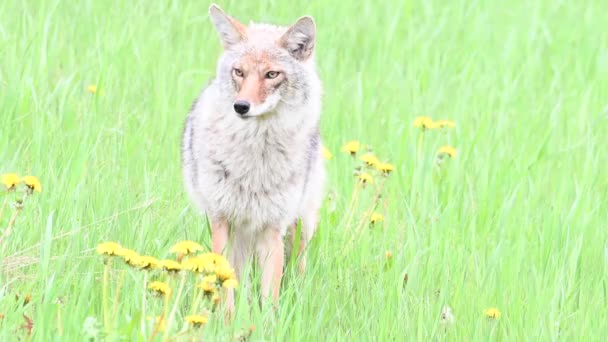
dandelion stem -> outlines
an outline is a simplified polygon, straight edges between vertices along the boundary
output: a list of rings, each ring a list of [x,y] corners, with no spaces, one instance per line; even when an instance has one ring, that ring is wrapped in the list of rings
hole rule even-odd
[[[107,332],[109,329],[109,319],[108,296],[108,287],[110,267],[111,262],[111,258],[107,258],[105,264],[104,270],[103,285],[103,304],[104,326]]]
[[[417,146],[417,150],[416,156],[417,161],[420,160],[421,156],[423,143],[424,137],[424,131],[425,129],[423,128],[419,135]]]
[[[354,241],[354,239],[357,234],[362,228],[365,222],[368,222],[370,216],[373,211],[375,211],[380,201],[381,195],[386,181],[385,177],[382,182],[381,182],[375,195],[372,204],[369,209],[365,215],[354,230],[355,234],[351,234],[351,238],[345,246],[347,247],[351,245]],[[343,248],[344,251],[348,250],[348,248]]]
[[[12,229],[19,213],[20,213],[22,209],[21,207],[17,207],[11,218],[7,227],[0,238],[0,243],[1,245],[5,238],[9,236],[12,231]],[[2,248],[2,254],[4,254],[5,245]]]
[[[57,311],[57,321],[58,335],[61,336],[62,336],[63,332],[63,328],[61,314],[61,304],[58,304]]]
[[[345,222],[344,227],[348,227],[352,218],[353,214],[354,208],[358,199],[358,197],[361,187],[362,187],[359,180],[357,180],[355,184],[355,189],[352,194],[350,203],[348,208],[347,209],[347,214],[346,219],[345,217],[346,223]]]
[[[168,338],[168,334],[172,325],[174,317],[176,313],[178,304],[180,301],[183,290],[185,283],[186,273],[182,271],[180,283],[177,294],[174,301],[173,306],[168,318],[166,327],[163,339],[165,342]]]
[[[378,207],[383,190],[386,181],[385,177],[380,184],[375,195],[369,210],[368,209],[365,216],[359,223],[359,224],[355,230],[355,232],[357,232],[361,229],[365,222],[368,222],[370,217],[372,214],[376,209]]]
[[[115,294],[112,317],[114,318],[113,322],[111,324],[113,325],[118,314],[118,307],[120,300],[119,301],[122,286],[124,282],[125,273],[123,270],[121,273],[120,280],[117,284],[116,286],[116,290]]]
[[[144,272],[143,290],[142,297],[142,307],[141,324],[141,328],[142,336],[145,336],[145,328],[146,308],[146,298],[148,278],[148,273]]]
[[[9,196],[7,195],[4,200],[2,206],[0,208],[0,221],[2,217],[7,204],[9,199]]]
[[[192,305],[190,310],[190,314],[193,315],[195,314],[200,301],[200,297],[203,295],[199,292],[203,291],[197,288],[196,288],[194,292],[194,300],[192,301]]]
[[[150,342],[154,341],[154,339],[156,335],[159,331],[160,329],[161,323],[165,316],[161,316],[161,319],[156,321],[154,327],[154,329],[148,341]],[[167,304],[168,300],[168,298],[166,301]]]
[[[164,297],[164,305],[162,319],[165,320],[167,319],[169,312],[169,306],[171,295],[169,294],[165,294]],[[166,324],[165,326],[165,331],[166,329]],[[157,331],[155,331],[156,334]],[[156,330],[156,328],[154,329]]]

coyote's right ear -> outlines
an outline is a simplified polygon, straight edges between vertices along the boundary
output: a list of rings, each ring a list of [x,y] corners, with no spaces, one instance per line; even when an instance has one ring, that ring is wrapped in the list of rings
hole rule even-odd
[[[212,4],[209,8],[209,14],[220,36],[223,45],[225,49],[231,48],[231,46],[244,40],[246,35],[246,26],[242,24],[233,18],[225,14],[216,4]]]

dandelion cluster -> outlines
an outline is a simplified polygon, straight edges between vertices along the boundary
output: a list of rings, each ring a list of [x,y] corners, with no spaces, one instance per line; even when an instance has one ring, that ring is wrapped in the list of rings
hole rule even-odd
[[[10,173],[6,174],[2,174],[0,178],[0,182],[4,187],[6,192],[17,192],[21,184],[24,186],[22,190],[26,193],[31,194],[35,191],[36,192],[42,192],[42,188],[41,184],[39,180],[36,176],[27,176],[21,177],[15,173]]]
[[[382,162],[375,154],[370,151],[360,155],[358,159],[363,165],[357,165],[355,169],[360,181],[364,183],[373,183],[373,178],[370,172],[378,172],[384,175],[387,175],[395,169],[394,165],[387,162]],[[354,157],[356,157],[361,148],[361,142],[354,140],[346,143],[341,150],[346,153]]]
[[[353,169],[353,173],[355,177],[355,182],[350,203],[345,218],[345,226],[349,226],[357,206],[359,206],[359,197],[361,197],[362,189],[370,189],[364,196],[369,198],[371,196],[369,203],[369,209],[365,212],[364,216],[359,222],[357,229],[367,224],[378,224],[384,221],[384,216],[380,213],[375,211],[380,204],[385,182],[390,174],[395,170],[395,166],[387,161],[380,158],[373,152],[369,146],[364,147],[358,140],[347,141],[340,150],[351,157],[354,164]]]
[[[455,122],[450,120],[438,120],[436,121],[429,117],[425,116],[418,116],[413,121],[413,127],[420,129],[420,134],[418,140],[417,153],[419,157],[422,151],[424,138],[425,133],[429,130],[441,130],[445,132],[444,128],[445,129],[451,128],[455,128],[456,126]],[[442,164],[444,158],[455,158],[457,155],[457,150],[453,147],[449,145],[444,145],[439,148],[436,153],[437,157],[437,163],[438,165]]]
[[[423,130],[441,129],[446,128],[455,128],[456,126],[455,122],[448,120],[439,120],[435,121],[431,118],[426,116],[419,116],[414,119],[413,124],[414,128],[420,128]]]
[[[152,321],[152,337],[158,333],[168,334],[180,320],[176,319],[178,306],[190,305],[189,315],[183,315],[181,333],[188,333],[190,328],[200,328],[206,324],[215,311],[228,291],[236,289],[238,285],[235,272],[226,258],[219,254],[208,252],[198,243],[191,241],[182,241],[172,246],[169,250],[170,255],[175,255],[175,259],[170,258],[162,259],[146,255],[141,255],[135,251],[124,247],[116,242],[104,242],[97,245],[96,252],[103,257],[105,266],[104,275],[104,317],[107,325],[108,318],[117,316],[109,313],[108,294],[109,277],[112,260],[119,260],[141,278],[143,275],[143,297],[159,298],[164,300],[151,299],[149,309],[153,310],[160,306],[159,312],[154,312],[154,316],[146,316],[146,301],[144,301],[144,311],[142,315],[142,327],[149,325],[146,321]],[[192,293],[187,303],[182,299],[188,292]],[[185,285],[191,283],[190,287]],[[148,317],[144,322],[144,317]]]
[[[202,246],[199,244],[195,242],[191,241],[182,241],[173,246],[170,250],[171,253],[174,253],[178,255],[178,257],[187,255],[204,250]]]
[[[0,243],[6,239],[12,232],[18,216],[32,196],[37,192],[42,192],[42,186],[39,180],[36,176],[26,176],[22,177],[15,173],[0,174],[0,197],[1,201],[0,208],[0,225],[2,225],[2,218],[8,207],[13,209],[12,215],[10,216],[7,228],[2,233],[0,236]]]

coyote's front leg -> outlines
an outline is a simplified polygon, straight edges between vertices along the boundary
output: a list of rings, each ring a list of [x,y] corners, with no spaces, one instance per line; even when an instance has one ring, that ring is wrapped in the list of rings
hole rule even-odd
[[[211,230],[212,252],[223,255],[226,251],[226,247],[228,243],[229,235],[229,223],[226,219],[216,218],[211,218]],[[234,292],[232,288],[227,291],[225,304],[227,312],[227,320],[231,317],[234,312]]]
[[[284,245],[280,230],[275,228],[266,228],[258,237],[256,243],[256,250],[259,264],[262,269],[261,288],[262,292],[262,296],[265,300],[271,295],[275,304],[278,302],[283,271],[284,261]]]
[[[221,254],[225,251],[226,246],[228,242],[229,232],[229,225],[227,220],[219,218],[211,218],[211,228],[212,250],[214,253]]]

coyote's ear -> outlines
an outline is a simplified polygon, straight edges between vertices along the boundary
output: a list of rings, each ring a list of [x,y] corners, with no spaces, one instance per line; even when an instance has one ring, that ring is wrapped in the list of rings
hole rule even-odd
[[[235,19],[225,14],[216,4],[212,4],[209,8],[209,15],[214,25],[220,36],[223,45],[226,50],[233,45],[240,42],[245,39],[246,33],[246,27]]]
[[[316,32],[315,23],[312,17],[308,16],[304,16],[297,20],[295,24],[289,28],[285,34],[279,39],[279,45],[284,48],[296,59],[300,61],[306,61],[312,54],[314,49]]]

